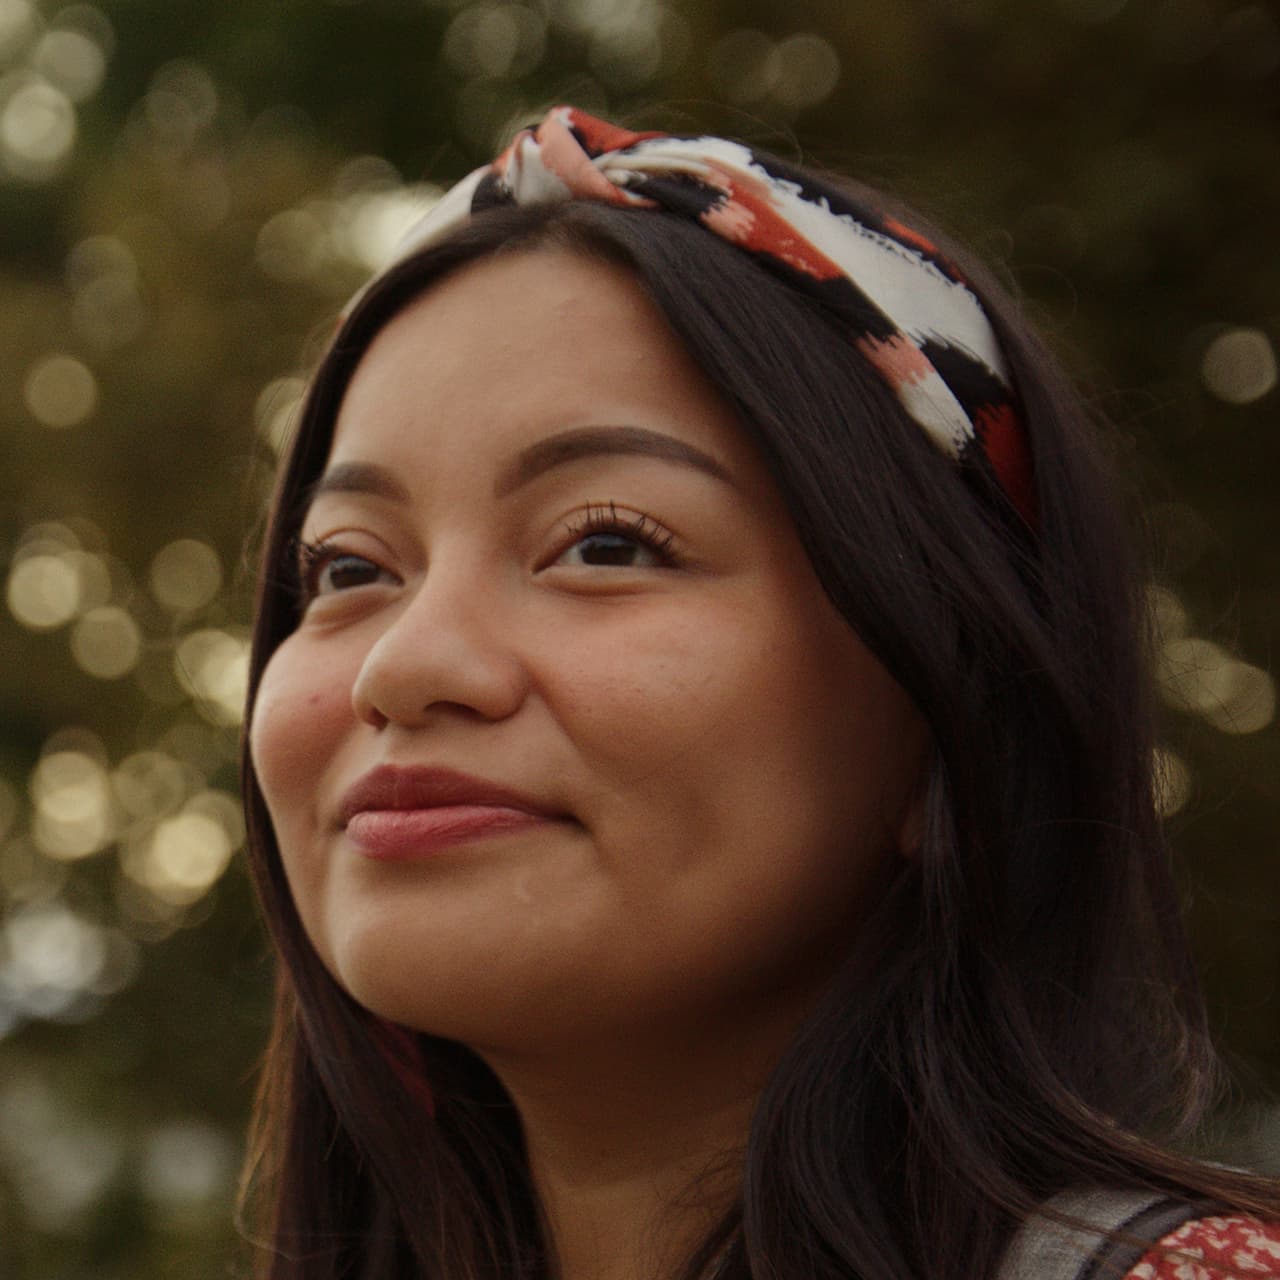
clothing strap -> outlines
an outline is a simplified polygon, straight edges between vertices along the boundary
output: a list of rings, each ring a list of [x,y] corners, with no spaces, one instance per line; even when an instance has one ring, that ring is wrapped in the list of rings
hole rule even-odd
[[[997,1280],[1120,1280],[1140,1261],[1146,1250],[1186,1222],[1213,1212],[1216,1206],[1140,1191],[1091,1190],[1063,1192],[1053,1197],[1022,1226],[1007,1248]],[[1062,1223],[1044,1215],[1046,1209],[1085,1224],[1088,1228]]]
[[[392,264],[443,239],[490,207],[590,200],[633,209],[656,209],[686,217],[751,255],[764,268],[833,314],[858,353],[875,371],[934,445],[955,460],[988,468],[1025,522],[1035,525],[1030,454],[1005,355],[982,304],[961,272],[928,238],[838,186],[725,138],[628,131],[568,106],[558,106],[535,128],[522,130],[496,160],[460,181],[404,236]]]

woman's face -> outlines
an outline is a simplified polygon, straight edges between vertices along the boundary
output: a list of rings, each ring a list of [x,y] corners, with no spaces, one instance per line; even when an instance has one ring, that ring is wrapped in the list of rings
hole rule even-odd
[[[302,922],[325,965],[355,998],[384,1017],[492,1051],[678,1028],[726,1028],[800,1009],[830,976],[861,916],[874,874],[900,847],[915,810],[927,734],[913,705],[833,608],[816,580],[769,475],[731,410],[692,363],[640,287],[625,269],[562,251],[532,251],[481,262],[444,279],[390,322],[363,356],[341,407],[326,470],[300,528],[309,604],[266,668],[252,718],[252,756]],[[429,771],[470,774],[462,784]]]

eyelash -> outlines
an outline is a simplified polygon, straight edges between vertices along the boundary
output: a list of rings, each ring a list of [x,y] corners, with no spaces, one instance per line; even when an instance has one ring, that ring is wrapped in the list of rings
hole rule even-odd
[[[318,574],[332,562],[345,556],[363,560],[368,558],[344,551],[340,545],[328,539],[321,539],[315,542],[307,542],[299,537],[294,540],[293,566],[294,570],[294,585],[296,597],[304,607],[320,594],[317,584]]]
[[[675,539],[674,535],[650,517],[642,513],[624,516],[618,512],[614,503],[597,505],[589,504],[584,513],[566,524],[566,530],[571,540],[564,549],[593,534],[613,534],[623,536],[643,545],[667,565],[678,564],[679,557],[672,550]]]
[[[589,505],[583,514],[565,524],[568,541],[560,554],[585,538],[597,534],[612,534],[628,538],[645,547],[668,566],[678,563],[678,557],[672,549],[676,537],[646,514],[624,515],[618,512],[614,503]],[[302,605],[307,605],[320,594],[317,582],[319,573],[331,563],[346,556],[361,560],[369,559],[354,552],[345,552],[339,544],[327,539],[310,542],[295,537],[293,561],[295,594]]]

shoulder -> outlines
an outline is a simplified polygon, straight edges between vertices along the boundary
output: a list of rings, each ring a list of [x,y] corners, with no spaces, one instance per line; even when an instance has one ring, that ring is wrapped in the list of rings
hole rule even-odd
[[[1280,1223],[1266,1223],[1241,1215],[1196,1217],[1162,1237],[1126,1275],[1125,1280],[1213,1280],[1225,1276],[1249,1280],[1280,1276]]]

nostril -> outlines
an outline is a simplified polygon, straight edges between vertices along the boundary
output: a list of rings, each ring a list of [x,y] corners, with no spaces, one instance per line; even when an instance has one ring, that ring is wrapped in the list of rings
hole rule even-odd
[[[353,711],[357,719],[379,729],[383,728],[388,722],[388,716],[381,711],[373,700],[367,696],[365,689],[361,680],[357,679],[352,689],[351,700]]]

